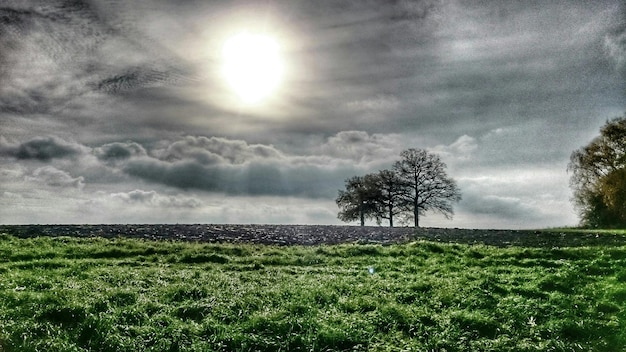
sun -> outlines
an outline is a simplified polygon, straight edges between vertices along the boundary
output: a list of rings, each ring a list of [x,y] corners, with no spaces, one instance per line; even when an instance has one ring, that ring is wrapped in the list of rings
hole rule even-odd
[[[231,37],[224,42],[222,53],[222,74],[228,86],[243,103],[256,104],[271,97],[280,84],[283,74],[283,61],[281,57],[278,42],[269,35],[244,32]]]

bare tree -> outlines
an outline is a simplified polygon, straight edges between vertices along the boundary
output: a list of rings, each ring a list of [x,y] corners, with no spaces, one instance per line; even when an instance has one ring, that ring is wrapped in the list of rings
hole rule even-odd
[[[375,174],[376,187],[379,191],[377,201],[378,205],[377,212],[377,220],[380,224],[380,219],[388,219],[390,228],[394,226],[393,220],[395,216],[402,212],[402,208],[400,207],[401,195],[405,192],[406,184],[400,179],[396,173],[390,170],[382,170]]]
[[[453,214],[453,210],[452,203],[460,201],[461,195],[455,181],[447,176],[445,170],[446,166],[437,155],[428,153],[427,151],[420,149],[410,149],[403,151],[400,155],[402,159],[394,164],[394,170],[406,186],[402,195],[403,205],[407,211],[412,211],[415,227],[419,227],[419,216],[428,211],[435,211],[440,213],[450,219]]]
[[[339,219],[347,222],[356,220],[360,220],[360,225],[364,227],[366,218],[375,218],[377,213],[377,200],[379,197],[379,191],[376,187],[376,181],[373,175],[367,175],[365,176],[355,176],[345,181],[346,190],[339,190],[339,194],[336,200],[337,204],[341,210],[338,214]]]

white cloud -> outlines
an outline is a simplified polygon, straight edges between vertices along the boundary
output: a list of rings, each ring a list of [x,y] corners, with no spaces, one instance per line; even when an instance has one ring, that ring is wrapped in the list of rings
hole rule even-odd
[[[202,206],[202,201],[192,197],[162,195],[153,190],[149,191],[138,190],[134,190],[129,192],[114,193],[110,196],[115,199],[119,199],[128,204],[141,204],[158,208],[169,208],[173,207],[178,208],[196,208]]]
[[[568,176],[565,171],[555,167],[538,168],[511,167],[507,168],[495,168],[488,170],[482,168],[478,170],[472,168],[458,169],[457,172],[464,173],[456,178],[462,193],[463,198],[456,209],[457,214],[449,226],[467,227],[536,228],[555,226],[575,225],[577,221],[575,213],[569,200]]]
[[[354,110],[358,112],[371,111],[376,111],[388,113],[392,113],[394,109],[395,110],[401,105],[400,100],[396,97],[392,95],[377,95],[377,96],[361,100],[356,100],[345,103],[349,109]]]
[[[271,159],[283,159],[284,157],[282,153],[270,145],[250,144],[244,141],[216,137],[192,136],[187,136],[184,139],[170,143],[167,147],[153,152],[159,159],[169,161],[192,159],[201,164],[208,165],[219,163],[240,164],[256,160]]]
[[[52,166],[45,166],[36,169],[33,171],[32,176],[26,176],[26,180],[31,182],[43,184],[53,187],[67,187],[81,189],[84,187],[84,176],[73,177],[68,173],[62,170],[60,170]]]
[[[16,163],[12,165],[7,164],[3,163],[0,169],[0,178],[1,184],[5,184],[9,182],[13,182],[22,178],[26,171],[25,167],[21,165]]]
[[[604,43],[605,49],[609,58],[612,59],[615,64],[617,71],[622,73],[622,75],[626,75],[626,30],[622,30],[621,32],[617,32],[610,35],[606,35],[604,39]]]
[[[342,131],[330,137],[322,144],[318,148],[314,148],[312,153],[324,155],[340,159],[347,159],[357,163],[372,163],[389,162],[389,158],[396,158],[402,149],[400,136],[395,134],[372,134],[362,131]]]
[[[448,162],[457,163],[469,161],[474,157],[474,153],[478,148],[477,140],[473,137],[466,135],[462,135],[450,145],[438,145],[429,149],[430,152],[437,154],[444,160]]]

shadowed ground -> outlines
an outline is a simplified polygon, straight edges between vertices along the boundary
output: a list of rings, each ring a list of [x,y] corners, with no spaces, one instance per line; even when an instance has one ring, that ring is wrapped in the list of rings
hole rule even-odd
[[[379,243],[383,244],[400,243],[415,240],[426,240],[451,243],[482,244],[502,247],[511,246],[542,247],[570,247],[626,244],[626,235],[614,233],[597,233],[592,230],[582,233],[563,232],[548,230],[483,230],[432,228],[420,228],[400,227],[396,228],[318,225],[233,225],[181,224],[174,225],[166,224],[150,225],[0,225],[0,233],[10,233],[19,237],[51,236],[102,237],[124,237],[160,240],[177,240],[222,243],[250,243],[280,245],[309,245],[351,243]]]

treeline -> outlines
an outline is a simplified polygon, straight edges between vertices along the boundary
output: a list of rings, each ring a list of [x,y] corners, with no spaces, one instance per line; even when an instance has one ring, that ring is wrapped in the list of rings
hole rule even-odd
[[[394,227],[394,220],[399,218],[405,221],[414,220],[414,227],[419,227],[419,219],[426,211],[433,211],[438,212],[451,219],[453,213],[453,203],[460,201],[461,193],[454,180],[445,173],[446,166],[438,156],[421,149],[407,149],[400,154],[401,159],[395,162],[391,170],[383,170],[362,176],[355,176],[345,181],[345,190],[340,190],[336,202],[340,209],[337,218],[347,222],[359,220],[362,227],[367,219],[374,220],[380,225],[384,219],[388,221],[390,227]]]

